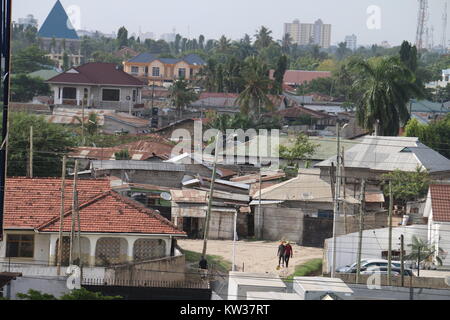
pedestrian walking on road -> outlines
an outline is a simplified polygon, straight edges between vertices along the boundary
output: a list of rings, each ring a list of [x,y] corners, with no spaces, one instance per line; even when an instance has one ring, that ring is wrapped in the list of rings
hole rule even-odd
[[[285,246],[284,253],[284,257],[285,267],[288,268],[289,261],[293,256],[293,250],[292,246],[291,246],[289,241],[288,241]]]
[[[279,261],[277,269],[279,269],[281,263],[284,268],[284,261],[285,245],[285,241],[281,241],[280,245],[278,247],[278,251],[277,256],[278,254]]]

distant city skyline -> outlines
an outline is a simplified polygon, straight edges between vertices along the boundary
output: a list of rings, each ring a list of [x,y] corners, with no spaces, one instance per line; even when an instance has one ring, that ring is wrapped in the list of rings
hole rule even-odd
[[[80,8],[81,23],[80,29],[110,34],[117,31],[121,26],[125,26],[130,34],[152,33],[158,38],[162,35],[172,33],[174,29],[184,37],[197,38],[201,33],[208,39],[218,39],[223,35],[234,40],[241,39],[246,33],[253,37],[257,30],[263,25],[270,29],[275,40],[282,39],[284,23],[298,19],[301,23],[321,20],[333,26],[331,45],[336,45],[340,42],[344,42],[347,35],[355,34],[358,38],[358,45],[380,44],[385,41],[392,45],[398,45],[404,40],[415,42],[418,5],[416,0],[378,0],[376,4],[371,0],[315,0],[311,6],[311,1],[303,0],[281,0],[274,2],[269,0],[249,1],[230,0],[226,2],[214,3],[209,0],[193,0],[189,1],[173,0],[170,5],[170,11],[167,11],[167,4],[163,2],[150,2],[142,0],[132,0],[125,3],[114,0],[60,0],[64,7],[76,6]],[[13,4],[13,19],[17,21],[31,13],[42,24],[56,0],[41,0],[37,1],[15,0]],[[434,42],[438,45],[442,34],[442,15],[444,0],[437,0],[430,3],[429,27],[434,26]],[[368,29],[367,22],[371,16],[366,9],[373,5],[380,7],[381,29]],[[152,15],[151,11],[171,13],[169,15],[161,14]],[[114,7],[114,3],[121,4]]]

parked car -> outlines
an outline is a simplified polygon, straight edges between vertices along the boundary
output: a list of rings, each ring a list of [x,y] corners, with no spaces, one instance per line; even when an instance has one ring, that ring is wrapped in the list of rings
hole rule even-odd
[[[386,267],[371,267],[369,268],[365,268],[361,270],[361,274],[365,275],[372,274],[388,275],[388,268]],[[400,276],[401,274],[401,268],[392,268],[390,273],[394,276]],[[404,269],[404,273],[403,271],[404,276],[415,276],[412,270],[410,269]]]
[[[371,267],[387,267],[388,265],[388,260],[380,259],[362,259],[361,262],[361,269],[365,268],[366,269],[370,268]],[[357,271],[357,262],[356,262],[351,265],[349,265],[337,269],[336,272],[341,273],[356,273]],[[397,261],[392,261],[392,267],[395,268],[399,268],[401,267],[401,263]]]

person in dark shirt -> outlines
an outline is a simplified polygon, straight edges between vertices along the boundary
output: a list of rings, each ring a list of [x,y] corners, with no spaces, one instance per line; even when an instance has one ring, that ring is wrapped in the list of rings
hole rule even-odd
[[[199,267],[201,274],[202,279],[205,279],[207,277],[208,271],[208,263],[204,256],[202,256],[200,261],[199,263]]]
[[[284,268],[284,259],[285,245],[285,241],[281,241],[280,245],[278,247],[278,251],[277,255],[279,259],[278,269],[279,267],[280,269],[280,264],[282,264]]]
[[[284,256],[285,267],[288,268],[289,260],[289,259],[293,257],[293,250],[292,246],[291,246],[289,241],[285,244]]]

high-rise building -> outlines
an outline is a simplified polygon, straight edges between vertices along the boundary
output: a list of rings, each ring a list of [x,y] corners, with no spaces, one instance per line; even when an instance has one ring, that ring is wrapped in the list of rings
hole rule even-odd
[[[346,47],[351,50],[354,51],[357,49],[357,36],[353,34],[345,37],[345,39]]]
[[[330,47],[331,39],[331,24],[324,24],[321,19],[317,20],[314,24],[308,23],[302,23],[297,19],[290,23],[284,23],[284,34],[290,34],[293,43],[300,45],[308,45],[315,44],[321,47],[326,48]]]
[[[32,27],[37,28],[38,26],[38,20],[34,18],[34,17],[31,13],[24,18],[19,18],[18,21],[18,25],[21,25],[25,27]]]

